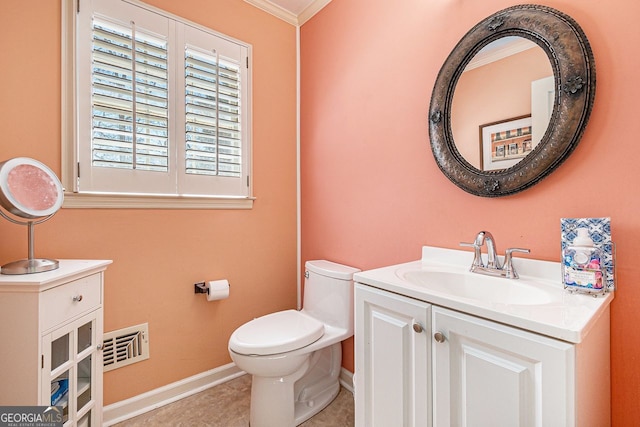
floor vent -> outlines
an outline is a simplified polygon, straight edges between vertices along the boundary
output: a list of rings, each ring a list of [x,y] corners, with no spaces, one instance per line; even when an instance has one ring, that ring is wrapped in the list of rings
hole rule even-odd
[[[142,324],[110,332],[104,334],[103,343],[103,367],[105,372],[148,359],[149,357],[149,344],[148,323]]]

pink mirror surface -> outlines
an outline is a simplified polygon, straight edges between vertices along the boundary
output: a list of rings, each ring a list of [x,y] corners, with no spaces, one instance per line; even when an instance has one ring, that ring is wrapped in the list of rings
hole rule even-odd
[[[7,179],[8,188],[15,201],[24,209],[39,211],[43,211],[52,208],[56,203],[59,197],[58,188],[55,181],[46,172],[39,168],[28,164],[21,164],[10,170]]]
[[[14,158],[0,163],[0,205],[10,213],[23,218],[37,218],[51,216],[61,207],[63,199],[63,188],[55,173],[45,165],[33,159],[25,157],[21,158]]]

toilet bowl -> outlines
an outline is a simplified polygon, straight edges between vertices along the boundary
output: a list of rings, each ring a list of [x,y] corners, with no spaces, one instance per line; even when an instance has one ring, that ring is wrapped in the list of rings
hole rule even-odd
[[[305,265],[305,280],[303,310],[287,310],[268,314],[245,323],[233,332],[229,341],[229,350],[231,358],[238,367],[252,376],[250,426],[255,427],[285,427],[299,425],[326,407],[337,395],[340,389],[339,378],[342,361],[342,351],[341,342],[353,335],[353,274],[361,270],[328,261],[308,261]]]

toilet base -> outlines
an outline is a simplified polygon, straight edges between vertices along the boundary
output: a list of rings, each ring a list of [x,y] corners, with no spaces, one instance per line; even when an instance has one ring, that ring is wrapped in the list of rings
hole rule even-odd
[[[252,375],[250,427],[291,427],[299,425],[319,412],[331,403],[340,392],[339,376],[342,358],[341,343],[337,343],[312,353],[307,362],[293,374],[285,377],[263,377]]]
[[[331,403],[340,391],[339,377],[341,368],[342,358],[342,350],[341,343],[337,343],[315,352],[311,357],[309,372],[295,384],[295,425],[299,425],[319,412]]]
[[[320,395],[311,403],[296,402],[294,411],[295,423],[294,425],[298,426],[318,413],[328,406],[337,396],[340,390],[340,383],[336,383],[331,386]]]

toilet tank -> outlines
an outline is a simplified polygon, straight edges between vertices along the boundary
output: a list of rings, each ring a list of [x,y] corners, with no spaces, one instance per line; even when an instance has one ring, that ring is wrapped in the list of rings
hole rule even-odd
[[[353,313],[354,301],[353,274],[360,271],[356,268],[324,260],[315,260],[305,262],[305,277],[303,306],[302,311],[329,325],[346,329],[351,335],[353,332]]]

